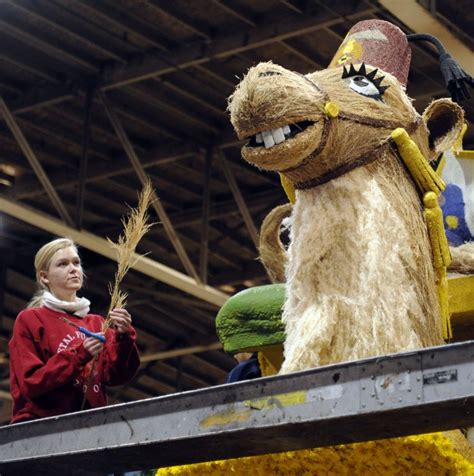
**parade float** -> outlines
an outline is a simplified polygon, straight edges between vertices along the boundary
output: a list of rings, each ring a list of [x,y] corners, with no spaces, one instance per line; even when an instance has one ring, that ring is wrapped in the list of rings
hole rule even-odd
[[[464,182],[452,161],[462,156],[463,111],[459,105],[448,99],[434,100],[420,116],[405,93],[411,54],[408,40],[427,40],[426,34],[408,37],[397,27],[383,20],[361,21],[350,30],[328,68],[304,76],[267,61],[250,69],[230,99],[229,112],[238,137],[250,141],[241,149],[244,160],[264,170],[278,172],[291,203],[272,211],[262,225],[259,254],[274,284],[246,290],[229,299],[217,316],[217,330],[225,351],[234,354],[242,352],[257,352],[263,376],[299,371],[315,367],[439,345],[452,339],[451,317],[474,313],[472,299],[474,256],[469,234],[470,208],[463,205],[471,187],[463,172]],[[211,462],[159,469],[156,475],[286,475],[441,474],[474,475],[474,452],[465,432],[456,430]],[[452,97],[460,100],[470,79],[456,64],[446,78]],[[445,73],[454,62],[430,36],[438,48]],[[282,222],[289,231],[289,246],[286,250],[279,238]],[[444,160],[451,163],[442,176],[441,155],[450,150]]]

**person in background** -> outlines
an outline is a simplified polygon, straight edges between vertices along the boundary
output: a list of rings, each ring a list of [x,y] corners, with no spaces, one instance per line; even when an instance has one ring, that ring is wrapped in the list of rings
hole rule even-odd
[[[233,354],[238,363],[229,373],[226,379],[226,383],[230,383],[239,381],[252,379],[261,377],[261,371],[260,366],[258,360],[258,354],[256,353],[240,352],[240,353]]]
[[[113,309],[109,316],[113,325],[103,334],[102,329],[104,318],[98,315],[89,313],[90,301],[77,295],[83,284],[84,275],[77,247],[71,239],[59,238],[44,245],[35,256],[36,279],[40,289],[26,309],[20,312],[14,324],[13,335],[9,343],[10,357],[10,384],[13,403],[13,413],[11,424],[107,405],[105,386],[124,384],[133,378],[140,364],[135,331],[131,325],[131,316],[126,309]]]

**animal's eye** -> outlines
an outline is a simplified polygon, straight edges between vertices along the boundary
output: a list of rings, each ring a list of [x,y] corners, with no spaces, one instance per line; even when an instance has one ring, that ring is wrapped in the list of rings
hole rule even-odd
[[[378,71],[377,68],[369,73],[366,72],[365,64],[362,64],[358,71],[357,71],[351,63],[349,71],[344,65],[342,78],[348,85],[351,89],[359,94],[376,99],[381,100],[384,92],[389,86],[381,86],[381,81],[385,78],[382,76],[377,78],[375,77]]]
[[[380,91],[370,80],[363,76],[359,75],[351,77],[345,79],[346,83],[348,84],[351,89],[360,94],[367,96],[376,96],[380,95]]]

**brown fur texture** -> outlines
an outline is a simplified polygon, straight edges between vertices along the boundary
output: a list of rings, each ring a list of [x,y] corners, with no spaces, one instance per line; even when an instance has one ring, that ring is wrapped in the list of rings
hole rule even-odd
[[[287,261],[286,252],[280,240],[281,224],[283,220],[291,215],[292,209],[291,204],[285,204],[274,208],[266,217],[262,223],[260,231],[259,248],[260,258],[273,283],[281,283],[285,282],[285,266]]]
[[[296,186],[297,197],[291,217],[290,242],[286,272],[287,292],[283,315],[286,331],[284,373],[326,364],[428,346],[441,343],[441,324],[431,252],[418,191],[390,141],[390,134],[397,126],[407,129],[426,157],[431,161],[442,148],[449,148],[461,129],[462,110],[448,100],[441,100],[432,104],[422,118],[418,115],[397,79],[387,73],[381,84],[388,87],[381,101],[356,93],[342,77],[342,67],[329,69],[303,76],[271,63],[261,63],[250,70],[230,99],[229,107],[232,122],[239,138],[247,138],[257,133],[297,123],[302,124],[302,131],[274,147],[243,146],[242,157],[258,167],[281,172]],[[339,107],[339,115],[333,119],[324,112],[329,101]],[[343,174],[325,182],[319,179],[342,169]],[[435,126],[432,135],[428,129],[432,118]],[[315,188],[311,183],[323,183]]]

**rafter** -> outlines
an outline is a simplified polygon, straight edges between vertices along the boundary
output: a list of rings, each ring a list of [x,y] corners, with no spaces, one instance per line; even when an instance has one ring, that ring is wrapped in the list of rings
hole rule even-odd
[[[11,17],[3,13],[0,22],[1,31],[22,42],[54,58],[57,58],[74,65],[88,73],[93,73],[97,72],[97,68],[94,65],[78,56],[73,54],[48,40],[36,31],[34,34],[18,25],[14,24]]]
[[[109,245],[106,240],[91,233],[84,231],[79,231],[73,228],[67,226],[55,219],[37,211],[1,197],[0,198],[0,208],[2,212],[38,227],[51,233],[60,236],[69,236],[80,245],[115,261],[116,259],[115,253]],[[209,286],[198,284],[191,278],[183,274],[160,263],[145,257],[141,257],[136,254],[137,261],[132,268],[160,281],[164,282],[183,291],[220,306],[228,299],[227,295]]]
[[[23,15],[32,17],[36,20],[53,28],[61,30],[68,36],[94,50],[99,51],[108,58],[112,58],[119,61],[126,62],[126,55],[122,52],[124,47],[127,50],[137,50],[137,48],[133,48],[122,39],[115,37],[106,31],[99,29],[92,30],[87,23],[79,16],[74,14],[63,7],[58,5],[54,6],[50,0],[9,0],[9,2],[16,10],[20,10]],[[112,43],[120,42],[122,51],[112,47]]]
[[[171,49],[169,53],[153,51],[138,55],[132,59],[125,65],[121,62],[114,62],[105,65],[100,78],[99,87],[103,90],[112,89],[150,78],[160,76],[194,66],[207,63],[215,58],[224,58],[242,52],[264,46],[276,41],[280,41],[341,23],[344,19],[325,12],[315,17],[309,16],[280,20],[250,31],[219,37],[204,48],[201,42]],[[14,112],[29,110],[37,105],[71,97],[80,89],[85,87],[91,80],[87,77],[75,78],[75,86],[59,89],[47,87],[33,90],[11,104]],[[377,9],[368,8],[347,18],[355,19]],[[88,9],[92,3],[88,0]]]
[[[241,214],[248,231],[253,242],[257,249],[259,240],[257,230],[247,205],[243,197],[234,175],[226,160],[223,152],[219,148],[218,155],[219,153],[220,164],[223,170],[228,183],[238,207],[240,214]]]
[[[92,88],[87,91],[85,102],[85,108],[82,143],[81,157],[79,171],[79,179],[76,206],[76,227],[81,230],[82,227],[85,190],[85,183],[87,175],[88,162],[89,144],[91,128],[91,109],[94,92]]]
[[[395,0],[380,0],[380,3],[391,13],[397,17],[415,32],[420,32],[432,34],[441,40],[446,48],[456,59],[456,60],[469,74],[474,75],[474,65],[472,59],[472,51],[458,39],[437,19],[419,4],[414,0],[406,0],[401,4]]]
[[[146,172],[137,155],[134,148],[129,139],[122,124],[112,109],[106,97],[103,93],[99,93],[100,97],[105,109],[119,140],[123,147],[134,169],[142,184],[144,186],[148,179]],[[166,211],[155,192],[153,192],[153,197],[152,206],[157,213],[160,220],[184,267],[188,273],[199,282],[199,276],[171,222]]]
[[[248,12],[243,13],[242,7],[237,8],[224,0],[212,0],[217,6],[225,11],[229,14],[238,19],[246,24],[251,27],[256,27],[257,23],[252,14]]]
[[[270,207],[275,205],[278,198],[274,190],[250,194],[246,194],[246,201],[247,207],[251,210],[264,207]],[[171,214],[174,226],[177,228],[194,224],[198,224],[201,222],[202,214],[201,216],[202,209],[199,207],[195,208],[191,208],[185,211]],[[211,205],[209,218],[212,220],[217,220],[224,217],[240,213],[233,199],[227,201],[218,203],[214,203]]]
[[[134,35],[148,45],[164,51],[168,51],[173,43],[159,33],[159,29],[155,28],[143,20],[137,18],[129,12],[122,12],[119,7],[115,8],[110,5],[106,5],[95,0],[74,0],[77,4],[78,8],[82,9],[97,18],[98,17],[102,19],[106,22],[112,22],[122,30]]]
[[[199,270],[200,274],[200,278],[203,283],[207,283],[208,267],[209,241],[209,215],[211,200],[210,178],[213,152],[213,148],[211,146],[206,153],[203,180],[203,190],[202,213],[201,238],[200,261],[200,266]]]
[[[27,158],[37,178],[44,188],[57,211],[64,221],[71,226],[72,220],[67,209],[50,181],[42,166],[25,137],[21,129],[18,125],[14,117],[4,100],[0,96],[0,110],[6,122],[22,151]]]
[[[176,357],[204,352],[212,350],[217,350],[222,348],[222,344],[219,342],[215,342],[208,345],[196,346],[192,346],[188,347],[149,354],[145,354],[141,356],[140,360],[142,364],[153,361],[163,360]]]
[[[164,2],[157,0],[146,0],[146,3],[153,8],[158,10],[162,12],[171,18],[175,21],[202,38],[207,41],[211,41],[211,35],[207,28],[203,25],[199,25],[194,19],[184,13],[180,10],[175,8],[174,2]]]

